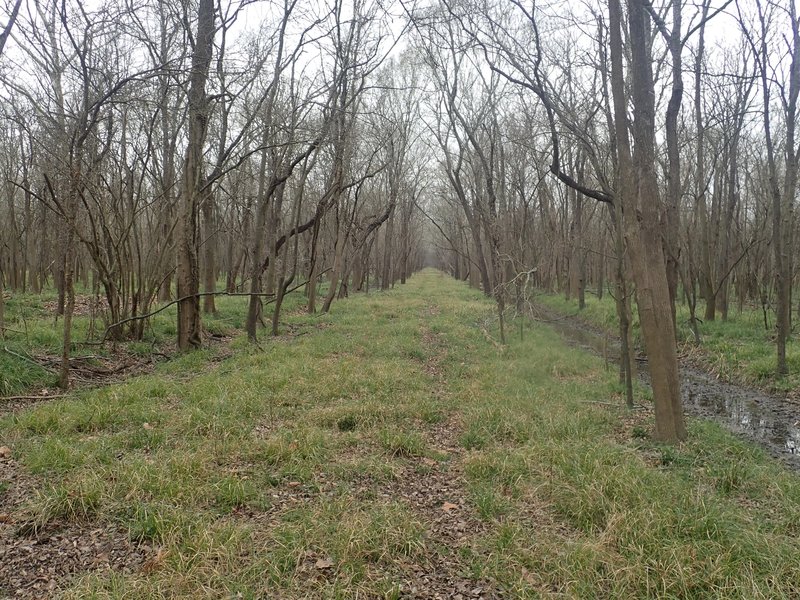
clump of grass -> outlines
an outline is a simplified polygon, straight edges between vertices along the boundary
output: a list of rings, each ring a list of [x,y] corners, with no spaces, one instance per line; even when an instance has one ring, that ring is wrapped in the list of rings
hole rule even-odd
[[[521,444],[528,440],[532,429],[531,422],[532,417],[522,416],[509,407],[488,406],[479,408],[475,414],[470,415],[466,431],[462,434],[461,443],[466,449],[481,449],[491,444]]]
[[[257,499],[259,495],[257,490],[251,480],[232,476],[227,476],[222,478],[214,484],[214,488],[215,492],[214,497],[215,505],[224,511],[228,511],[243,506]]]
[[[283,524],[272,533],[271,549],[265,557],[268,575],[274,584],[283,587],[291,584],[292,575],[308,556],[323,558],[335,566],[336,577],[348,587],[359,584],[366,577],[369,565],[388,565],[401,556],[405,559],[418,557],[425,549],[422,524],[398,503],[373,503],[367,506],[342,498],[329,503],[322,502],[308,508],[297,509],[288,514]]]
[[[195,527],[202,527],[203,523],[199,522],[184,510],[166,503],[138,501],[131,504],[121,515],[123,522],[127,525],[130,539],[139,542],[146,542],[163,544],[168,542],[179,543],[187,539],[193,532]]]
[[[53,485],[48,486],[41,490],[36,490],[35,495],[27,507],[27,511],[34,526],[37,529],[57,519],[75,522],[88,520],[95,515],[103,502],[104,484],[99,478],[91,476],[77,478]]]
[[[357,422],[356,418],[352,415],[346,415],[337,420],[336,425],[338,430],[344,432],[351,431],[355,430],[357,426]]]
[[[388,454],[393,457],[419,457],[428,455],[426,443],[420,434],[413,432],[383,429],[379,434],[380,443]]]
[[[21,394],[32,389],[51,388],[56,382],[56,376],[50,371],[18,356],[5,351],[0,346],[0,395],[9,396]],[[17,353],[24,356],[25,349],[19,344],[15,345],[11,344]]]

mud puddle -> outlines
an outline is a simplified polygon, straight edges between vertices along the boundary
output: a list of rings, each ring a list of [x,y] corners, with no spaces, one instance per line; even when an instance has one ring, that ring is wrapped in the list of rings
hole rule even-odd
[[[800,471],[800,406],[759,390],[723,382],[702,371],[687,365],[681,365],[681,394],[685,413],[692,416],[713,419],[734,433],[757,443],[793,470]],[[569,343],[589,350],[618,365],[620,348],[617,339],[591,327],[575,317],[560,315],[544,307],[537,307],[537,312],[542,322],[553,328]],[[638,361],[640,381],[649,386],[646,361]],[[796,447],[795,454],[790,451],[790,447]]]

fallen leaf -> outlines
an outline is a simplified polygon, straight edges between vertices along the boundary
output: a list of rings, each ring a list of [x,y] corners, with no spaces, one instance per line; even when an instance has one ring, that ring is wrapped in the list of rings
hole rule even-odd
[[[0,458],[10,458],[12,454],[12,450],[7,446],[3,446],[1,447],[0,448]]]
[[[155,428],[150,423],[146,422],[143,424],[143,428],[146,430],[152,430]]]
[[[323,558],[316,560],[315,567],[320,570],[324,569],[328,569],[333,567],[333,562],[327,559],[321,559]]]
[[[298,481],[292,481],[288,483],[289,488],[290,487],[298,487],[302,484]]]
[[[101,553],[95,557],[92,564],[95,566],[110,562],[110,557],[108,553]]]
[[[441,508],[442,508],[443,511],[448,512],[454,509],[458,509],[458,505],[448,502],[444,502]]]
[[[144,562],[141,568],[141,572],[146,575],[156,571],[162,567],[169,552],[163,548],[159,548],[156,553],[156,555]]]

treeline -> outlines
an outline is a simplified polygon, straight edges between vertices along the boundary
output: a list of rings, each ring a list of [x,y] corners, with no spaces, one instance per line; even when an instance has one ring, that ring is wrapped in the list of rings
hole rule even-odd
[[[142,339],[148,313],[168,300],[178,303],[178,345],[181,350],[200,346],[202,338],[201,312],[215,312],[215,292],[250,294],[246,332],[255,341],[266,298],[270,301],[272,331],[277,331],[282,295],[307,280],[308,311],[328,310],[335,299],[370,285],[385,288],[409,275],[422,259],[417,214],[412,210],[421,189],[424,157],[413,126],[420,106],[415,71],[390,56],[401,32],[392,29],[392,16],[376,2],[326,2],[311,7],[301,1],[216,3],[211,0],[177,3],[112,0],[89,6],[80,1],[36,0],[20,9],[4,52],[0,81],[4,93],[0,153],[4,195],[0,208],[0,281],[11,290],[38,292],[51,285],[58,289],[57,313],[63,316],[64,343],[61,384],[67,386],[76,282],[102,300],[107,340]]]
[[[690,324],[699,344],[698,319],[726,319],[730,311],[757,306],[776,340],[776,373],[787,374],[786,347],[792,324],[792,286],[797,284],[798,222],[796,215],[798,158],[797,103],[800,86],[800,44],[798,15],[793,0],[717,1],[651,3],[647,0],[539,4],[514,0],[443,0],[415,13],[415,44],[430,69],[437,97],[431,134],[442,155],[440,200],[436,207],[444,264],[455,277],[468,278],[497,299],[501,324],[505,306],[526,307],[531,286],[575,296],[582,308],[586,293],[612,293],[617,302],[629,403],[632,399],[631,300],[635,296],[654,386],[657,436],[668,441],[686,436],[680,404],[676,352],[676,301],[689,304]],[[699,298],[706,304],[702,314],[697,314]]]
[[[432,260],[496,298],[502,338],[507,314],[529,309],[531,289],[559,290],[583,303],[586,293],[614,295],[620,324],[628,402],[632,402],[631,310],[636,305],[653,378],[658,438],[684,438],[676,352],[676,302],[686,302],[698,343],[698,319],[726,319],[730,311],[756,306],[776,335],[776,374],[787,373],[786,346],[792,327],[792,288],[797,282],[797,103],[800,90],[800,23],[793,0],[597,1],[541,5],[518,0],[348,1],[181,2],[110,0],[90,8],[79,1],[35,0],[21,8],[5,48],[0,76],[4,97],[0,153],[4,195],[0,208],[0,278],[14,291],[57,287],[64,328],[62,384],[67,384],[75,282],[103,299],[108,339],[140,339],[152,309],[178,302],[178,348],[197,348],[202,342],[202,312],[214,312],[217,292],[244,294],[249,305],[246,329],[252,341],[268,316],[277,332],[283,294],[304,282],[310,311],[327,311],[335,299],[371,285],[385,289]]]

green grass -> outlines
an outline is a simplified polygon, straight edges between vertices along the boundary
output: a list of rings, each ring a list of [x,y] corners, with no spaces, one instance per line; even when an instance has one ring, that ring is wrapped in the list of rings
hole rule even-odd
[[[570,349],[545,325],[530,323],[525,337],[500,350],[484,336],[483,324],[492,318],[492,306],[480,293],[428,270],[392,292],[357,296],[334,305],[331,315],[290,317],[309,335],[265,339],[259,349],[242,343],[229,360],[211,363],[207,352],[184,356],[149,374],[1,418],[0,440],[36,479],[36,490],[13,518],[40,530],[70,522],[93,528],[119,524],[134,543],[160,548],[156,567],[129,573],[98,571],[64,581],[66,598],[241,597],[322,598],[399,597],[402,578],[433,568],[440,553],[462,578],[488,578],[514,598],[568,597],[791,598],[800,595],[800,558],[795,547],[800,528],[800,478],[783,470],[760,451],[707,422],[691,422],[691,441],[677,448],[654,445],[647,434],[652,425],[644,412],[635,417],[606,403],[622,404],[615,379],[598,358]],[[449,475],[451,502],[463,502],[463,518],[472,519],[458,548],[439,541],[432,516],[403,495],[414,477],[438,470]],[[458,453],[441,438],[443,429],[451,428]]]
[[[800,342],[795,335],[787,342],[787,360],[790,373],[782,378],[776,378],[776,350],[773,330],[765,330],[761,310],[746,308],[740,313],[734,309],[730,311],[727,322],[718,317],[713,321],[704,321],[698,324],[702,340],[701,346],[694,345],[694,338],[688,325],[689,311],[687,305],[679,303],[677,307],[678,339],[684,353],[706,369],[726,379],[765,388],[777,392],[786,392],[800,388]],[[577,300],[566,300],[563,295],[541,294],[535,300],[563,314],[577,314],[588,322],[616,333],[618,325],[614,300],[606,294],[601,301],[592,296],[587,296],[585,309],[579,313]],[[634,338],[640,343],[638,316],[634,310]],[[698,319],[702,319],[704,307],[700,300],[697,310]]]
[[[37,364],[43,357],[54,361],[60,357],[63,337],[63,320],[55,318],[54,311],[57,295],[52,289],[39,294],[13,292],[6,301],[6,330],[4,339],[0,340],[0,397],[30,393],[39,395],[41,389],[53,388],[57,381],[56,373],[57,363],[42,367]],[[72,335],[73,344],[72,357],[91,356],[111,358],[113,349],[120,349],[135,359],[147,361],[154,352],[172,352],[176,334],[176,307],[173,305],[150,319],[142,341],[125,340],[114,347],[82,344],[95,341],[102,337],[106,326],[101,309],[93,317],[82,310],[74,316]],[[203,327],[208,336],[233,337],[233,347],[245,347],[247,343],[243,332],[247,313],[247,297],[217,296],[216,301],[217,314],[203,315]],[[301,291],[287,295],[282,308],[282,330],[296,326],[299,321],[296,314],[305,301]],[[199,369],[203,369],[209,356],[201,354],[194,358]],[[86,290],[79,289],[76,293],[83,298],[87,297]]]

